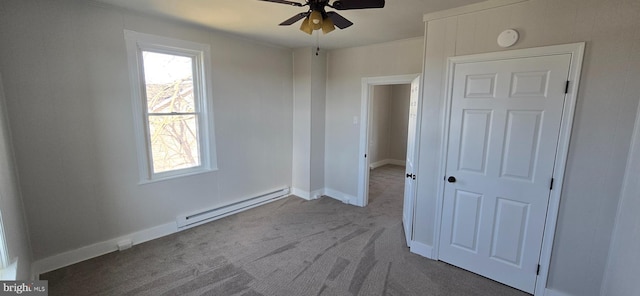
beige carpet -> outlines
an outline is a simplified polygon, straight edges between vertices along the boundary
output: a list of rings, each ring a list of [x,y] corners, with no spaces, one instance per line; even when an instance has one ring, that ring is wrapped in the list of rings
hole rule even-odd
[[[463,270],[410,253],[404,242],[401,220],[404,167],[385,166],[372,171],[370,182],[370,204],[365,209],[347,205],[327,197],[312,201],[306,201],[296,197],[290,197],[232,216],[169,236],[139,245],[122,252],[115,252],[41,275],[41,279],[49,281],[49,295],[300,295],[528,295],[511,288]]]

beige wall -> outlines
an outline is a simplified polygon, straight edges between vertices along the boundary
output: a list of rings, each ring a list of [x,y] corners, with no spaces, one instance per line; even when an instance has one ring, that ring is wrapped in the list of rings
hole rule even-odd
[[[312,63],[312,54],[310,48],[295,49],[293,54],[294,66],[293,74],[294,80],[293,111],[293,119],[292,178],[292,186],[294,190],[294,194],[303,195],[307,195],[311,190],[311,107],[311,89],[312,79],[311,75]]]
[[[392,85],[392,100],[389,108],[390,116],[390,137],[389,158],[395,160],[406,161],[408,126],[411,84],[404,84],[400,85]]]
[[[433,242],[436,195],[436,185],[443,177],[438,175],[442,115],[443,79],[447,57],[504,50],[496,46],[496,37],[503,30],[515,27],[523,36],[514,49],[587,41],[587,46],[566,171],[548,284],[548,288],[573,295],[599,295],[621,188],[640,90],[640,2],[633,0],[531,0],[514,5],[430,21],[427,25],[424,100],[422,115],[421,144],[418,182],[418,192],[415,239],[430,246]]]
[[[371,116],[369,144],[370,163],[374,164],[381,161],[392,160],[403,162],[406,160],[407,141],[407,130],[410,95],[410,85],[377,85],[373,87],[373,93],[371,103]]]
[[[618,208],[617,217],[610,249],[608,256],[608,262],[601,295],[621,296],[628,295],[640,295],[640,285],[638,285],[638,274],[640,274],[640,256],[638,256],[638,250],[640,250],[640,218],[640,178],[640,107],[637,114],[634,134],[630,151],[620,203]]]
[[[21,189],[35,257],[38,259],[173,221],[176,215],[233,202],[292,183],[294,118],[291,51],[200,29],[76,0],[5,0],[0,3],[0,67],[4,75],[5,92],[21,187],[5,195],[15,197]],[[532,0],[518,4],[428,22],[423,104],[415,239],[428,246],[433,243],[435,188],[440,149],[442,82],[446,57],[502,50],[494,43],[498,32],[508,28],[518,29],[523,37],[514,49],[584,41],[588,41],[548,287],[574,295],[596,295],[600,292],[607,258],[611,239],[640,91],[640,3],[636,0]],[[212,49],[215,117],[219,171],[212,173],[138,186],[130,91],[123,34],[126,29],[210,44]],[[326,101],[309,100],[311,110],[326,110],[326,114],[310,114],[313,129],[309,136],[311,168],[324,167],[308,182],[309,188],[324,187],[355,197],[357,190],[359,125],[352,120],[360,115],[361,78],[421,73],[423,56],[422,37],[381,44],[330,51],[327,56]],[[15,255],[28,259],[26,237],[11,230],[18,243],[9,247]],[[618,231],[624,237],[631,221],[626,210],[620,213]],[[630,265],[609,259],[612,270],[626,272]],[[611,251],[634,257],[635,251],[622,249],[615,239]],[[3,219],[15,221],[11,229],[22,229],[19,217],[7,218],[3,211]],[[20,208],[17,197],[7,199],[3,192],[2,201],[11,200],[9,207]],[[323,90],[308,86],[308,91],[321,97]],[[610,285],[603,291],[619,291]],[[310,72],[313,78],[325,73]],[[25,266],[20,274],[29,273]]]
[[[390,133],[390,114],[389,110],[392,92],[391,93],[392,87],[389,85],[379,85],[373,87],[373,94],[371,98],[371,107],[370,130],[369,145],[370,163],[374,164],[380,161],[389,159]]]
[[[293,160],[292,185],[294,193],[306,198],[312,198],[315,193],[321,192],[324,187],[324,166],[325,110],[326,76],[326,54],[323,50],[317,56],[315,48],[300,48],[294,50],[293,57],[294,68],[293,75],[294,84],[293,143]]]
[[[3,71],[7,104],[14,142],[22,193],[28,220],[34,256],[36,260],[167,223],[175,223],[176,216],[235,202],[290,185],[292,178],[292,76],[292,51],[173,22],[96,5],[89,1],[67,0],[5,0],[0,3],[0,67]],[[217,144],[218,171],[143,185],[139,185],[130,85],[123,29],[209,44],[211,48],[214,119]]]
[[[311,175],[310,188],[311,192],[320,192],[324,189],[325,183],[324,179],[325,175],[324,167],[325,157],[325,131],[326,109],[326,88],[327,66],[327,58],[326,51],[321,51],[317,56],[314,49],[310,49],[313,53],[312,58],[312,69],[311,76],[312,80],[311,91],[311,144],[310,148],[311,162]]]
[[[422,66],[423,38],[418,38],[404,40],[368,46],[335,50],[328,52],[328,65],[326,109],[325,182],[326,188],[351,196],[356,196],[358,187],[359,136],[360,128],[359,123],[353,124],[354,116],[359,120],[361,103],[361,95],[362,78],[385,76],[415,74],[421,72]]]

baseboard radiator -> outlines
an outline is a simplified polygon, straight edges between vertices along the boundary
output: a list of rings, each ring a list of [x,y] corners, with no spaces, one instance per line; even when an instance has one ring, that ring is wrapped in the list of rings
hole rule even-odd
[[[193,227],[219,219],[237,213],[286,197],[290,194],[290,188],[284,188],[282,189],[267,193],[242,201],[230,204],[220,207],[195,213],[189,215],[179,216],[176,218],[178,230],[182,230]]]

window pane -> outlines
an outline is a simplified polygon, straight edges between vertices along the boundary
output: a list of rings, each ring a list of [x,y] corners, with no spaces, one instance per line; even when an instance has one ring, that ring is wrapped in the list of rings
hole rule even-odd
[[[194,102],[193,65],[193,58],[182,56],[143,51],[144,71],[148,113],[195,112]]]
[[[199,150],[197,124],[197,115],[167,115],[165,116],[149,116],[149,130],[154,173],[159,173],[174,170],[199,166],[201,163]]]

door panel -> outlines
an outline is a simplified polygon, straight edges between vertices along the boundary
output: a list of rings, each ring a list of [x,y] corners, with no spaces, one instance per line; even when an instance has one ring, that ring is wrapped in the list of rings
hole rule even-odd
[[[528,220],[529,204],[498,197],[496,203],[496,216],[494,224],[491,252],[491,258],[519,267],[522,265],[522,254],[524,243],[524,229]]]
[[[486,174],[486,168],[488,141],[490,133],[490,127],[492,114],[492,110],[463,110],[462,121],[460,151],[458,159],[458,170]]]
[[[501,176],[532,182],[533,175],[538,155],[540,128],[543,116],[543,111],[517,111],[509,110],[507,116],[506,136],[502,162]]]
[[[454,176],[453,182],[445,181],[444,197],[439,256],[442,260],[530,293],[534,290],[550,191],[549,186],[552,175],[565,95],[565,85],[568,75],[571,56],[567,54],[504,60],[458,64],[454,68],[446,170],[447,177]]]
[[[482,195],[476,193],[457,190],[455,196],[452,226],[451,245],[464,249],[471,252],[477,252],[477,244],[479,233],[479,225],[481,212]]]
[[[548,81],[549,77],[549,71],[528,71],[530,72],[513,73],[511,88],[511,93],[510,97],[515,98],[520,97],[547,98]]]
[[[417,124],[418,106],[420,91],[420,77],[413,79],[411,87],[408,128],[407,148],[406,159],[406,175],[405,184],[403,208],[403,223],[406,241],[408,246],[410,246],[412,238],[414,201],[415,191],[415,166],[415,149],[417,132],[416,128]]]
[[[491,74],[472,75],[466,76],[465,91],[465,98],[493,98],[495,95],[495,91],[496,73],[489,73]]]

